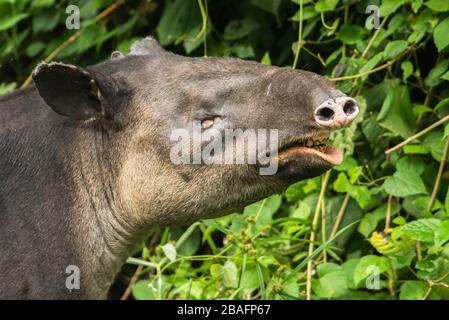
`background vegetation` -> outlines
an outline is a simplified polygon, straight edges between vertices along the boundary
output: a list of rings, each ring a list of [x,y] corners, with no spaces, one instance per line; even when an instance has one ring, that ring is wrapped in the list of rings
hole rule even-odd
[[[446,160],[449,142],[449,128],[444,121],[449,119],[449,0],[385,0],[381,1],[327,0],[228,0],[106,1],[0,0],[0,95],[22,86],[35,65],[42,60],[59,60],[86,66],[108,58],[113,50],[127,51],[132,42],[148,34],[155,35],[164,47],[184,55],[232,56],[313,71],[337,81],[341,90],[357,98],[363,112],[355,124],[333,135],[334,144],[344,149],[347,156],[343,164],[320,177],[294,184],[283,194],[275,195],[247,207],[243,213],[196,223],[187,228],[170,228],[155,230],[151,238],[129,260],[112,291],[112,297],[144,299],[259,299],[449,299],[449,173]],[[65,26],[67,4],[78,4],[81,9],[81,30],[67,30]],[[369,4],[380,5],[381,29],[368,29],[365,24],[372,22],[365,10]],[[373,273],[380,272],[378,288]],[[397,149],[390,149],[405,140]]]

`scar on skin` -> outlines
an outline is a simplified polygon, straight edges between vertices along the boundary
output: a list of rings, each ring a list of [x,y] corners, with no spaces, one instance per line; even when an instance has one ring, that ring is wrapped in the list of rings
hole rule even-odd
[[[272,83],[271,85],[271,82],[268,86],[266,94],[268,96],[270,93]]]

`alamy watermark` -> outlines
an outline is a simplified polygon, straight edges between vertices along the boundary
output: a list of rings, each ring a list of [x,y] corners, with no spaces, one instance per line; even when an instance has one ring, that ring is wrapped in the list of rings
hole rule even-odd
[[[66,8],[65,13],[68,14],[68,15],[65,22],[66,28],[70,30],[75,30],[73,29],[79,30],[80,28],[80,10],[78,6],[76,5],[68,5]]]
[[[365,10],[365,13],[369,15],[365,21],[365,27],[370,30],[375,29],[379,29],[380,27],[380,8],[376,5],[368,5]]]
[[[366,270],[366,272],[368,276],[365,283],[367,289],[372,290],[380,290],[380,272],[381,274],[379,267],[374,265],[369,265]]]
[[[194,123],[187,129],[177,129],[173,130],[170,136],[170,141],[175,143],[171,146],[170,155],[170,159],[175,165],[186,164],[260,164],[259,171],[260,175],[274,175],[278,169],[278,129],[225,129],[224,134],[219,130],[212,128],[203,131],[200,124]]]
[[[65,273],[68,274],[65,283],[66,288],[71,291],[74,290],[79,290],[80,288],[80,270],[78,266],[74,265],[68,265],[65,270]]]

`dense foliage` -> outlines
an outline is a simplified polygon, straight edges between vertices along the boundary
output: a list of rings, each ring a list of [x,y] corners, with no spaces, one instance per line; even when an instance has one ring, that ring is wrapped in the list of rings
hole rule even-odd
[[[327,0],[218,0],[117,1],[118,7],[111,1],[0,0],[0,95],[20,86],[38,62],[47,58],[88,65],[108,58],[113,50],[127,51],[133,41],[149,34],[156,35],[162,45],[181,54],[199,56],[235,56],[281,66],[290,66],[316,72],[334,80],[343,91],[357,98],[363,112],[355,124],[333,135],[334,144],[344,149],[347,156],[343,164],[320,177],[294,184],[283,195],[275,195],[245,208],[244,213],[196,223],[189,227],[157,230],[128,263],[138,266],[130,286],[135,299],[237,299],[307,299],[445,299],[449,298],[449,173],[446,160],[449,142],[449,126],[444,122],[449,112],[449,0],[385,0],[381,1]],[[67,30],[65,8],[70,3],[78,3],[81,9],[81,30]],[[364,10],[371,4],[380,5],[380,29],[369,28],[376,19]],[[385,154],[387,150],[415,134],[406,144]]]

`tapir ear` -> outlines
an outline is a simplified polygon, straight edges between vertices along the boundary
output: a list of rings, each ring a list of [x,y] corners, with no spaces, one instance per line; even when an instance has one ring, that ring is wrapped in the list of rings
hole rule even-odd
[[[39,93],[43,99],[56,113],[79,120],[88,120],[98,118],[105,116],[104,100],[93,76],[88,72],[79,67],[73,65],[53,62],[51,63],[40,63],[33,72],[32,77]]]
[[[164,50],[154,38],[150,37],[147,37],[139,41],[134,42],[131,47],[130,50],[129,55],[160,55],[167,54],[168,52]]]

